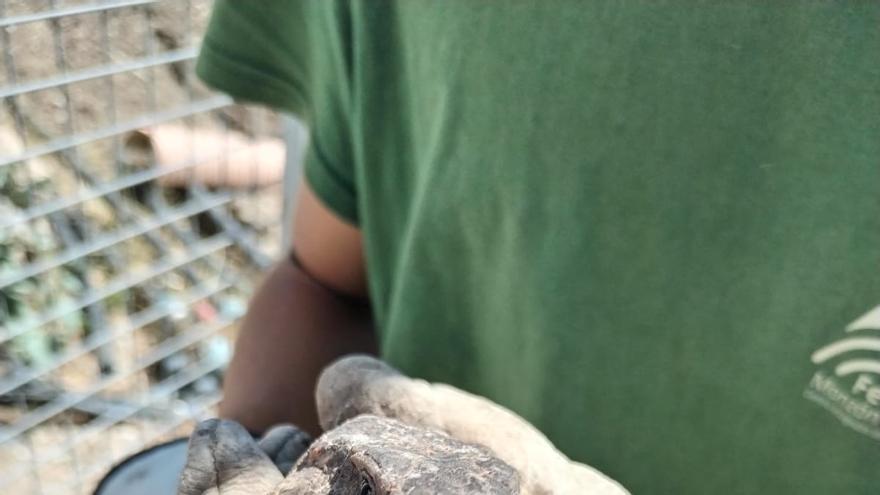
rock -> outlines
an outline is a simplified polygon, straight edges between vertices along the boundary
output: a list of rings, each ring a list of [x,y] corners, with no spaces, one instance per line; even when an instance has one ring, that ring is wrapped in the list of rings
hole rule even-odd
[[[350,420],[319,438],[299,461],[286,482],[291,484],[276,493],[287,495],[303,493],[298,474],[325,488],[329,488],[329,492],[311,491],[307,493],[395,495],[412,494],[519,494],[518,475],[513,468],[493,456],[484,448],[463,443],[439,432],[413,427],[391,419],[365,415]]]

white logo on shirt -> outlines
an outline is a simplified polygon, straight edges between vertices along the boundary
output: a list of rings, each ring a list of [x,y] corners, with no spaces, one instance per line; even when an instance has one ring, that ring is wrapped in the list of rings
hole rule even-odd
[[[880,441],[880,306],[877,306],[850,324],[846,328],[847,336],[823,347],[812,354],[811,361],[821,367],[813,376],[803,395],[809,399],[819,404],[837,416],[843,423],[860,432]]]

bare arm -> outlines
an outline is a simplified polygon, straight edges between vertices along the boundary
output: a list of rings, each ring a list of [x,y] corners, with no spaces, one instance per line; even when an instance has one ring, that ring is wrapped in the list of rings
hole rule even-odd
[[[278,422],[291,422],[312,433],[319,432],[314,399],[315,384],[322,368],[336,358],[352,352],[376,353],[376,345],[366,294],[366,281],[360,231],[339,218],[320,202],[306,184],[298,197],[294,225],[294,248],[298,264],[286,259],[274,267],[254,296],[240,330],[233,359],[225,379],[220,416],[238,421],[251,431],[258,432]]]

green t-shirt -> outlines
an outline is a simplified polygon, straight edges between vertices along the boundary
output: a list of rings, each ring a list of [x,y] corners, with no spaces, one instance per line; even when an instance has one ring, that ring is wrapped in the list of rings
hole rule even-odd
[[[526,417],[572,458],[592,464],[638,494],[721,494],[878,495],[880,484],[880,2],[868,1],[527,1],[419,0],[344,2],[220,1],[217,5],[197,69],[209,84],[239,97],[301,114],[313,130],[305,174],[321,199],[364,233],[371,295],[385,359],[410,374],[455,385],[489,397]]]

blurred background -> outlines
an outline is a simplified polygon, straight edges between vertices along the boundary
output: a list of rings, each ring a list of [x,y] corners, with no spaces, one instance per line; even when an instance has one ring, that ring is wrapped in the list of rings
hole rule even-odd
[[[193,75],[193,67],[212,2],[203,0],[0,0],[0,325],[0,493],[37,494],[90,493],[101,476],[120,459],[165,440],[187,434],[194,421],[213,414],[236,325],[254,283],[283,246],[285,207],[304,134],[299,126],[264,109],[244,107],[204,87]]]

